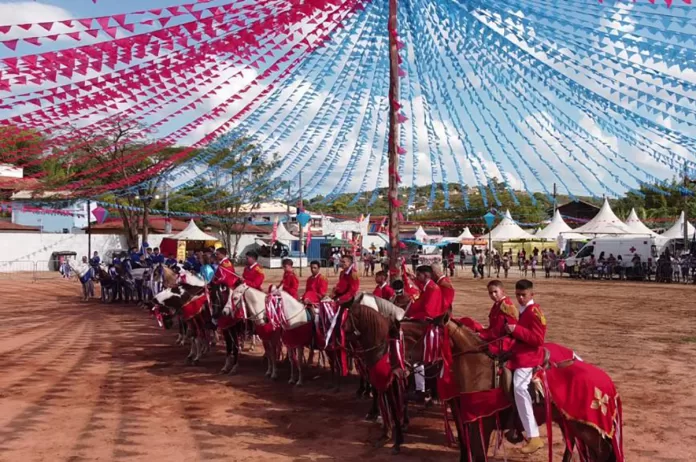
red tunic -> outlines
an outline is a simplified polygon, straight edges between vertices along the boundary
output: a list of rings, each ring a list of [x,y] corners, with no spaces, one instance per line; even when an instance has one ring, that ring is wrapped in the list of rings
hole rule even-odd
[[[455,294],[455,291],[448,277],[443,275],[437,280],[437,284],[441,290],[443,302],[443,313],[448,310],[451,310]]]
[[[282,289],[289,294],[295,298],[298,298],[299,280],[293,270],[289,271],[284,271],[283,277],[281,281]]]
[[[429,279],[423,288],[420,296],[411,306],[407,313],[409,318],[423,320],[427,318],[434,319],[444,314],[441,289],[436,283]]]
[[[373,294],[374,296],[382,298],[387,300],[391,300],[395,293],[389,284],[385,282],[381,285],[379,285],[374,289]]]
[[[511,350],[513,354],[507,365],[510,369],[527,368],[536,367],[541,365],[543,361],[544,355],[543,345],[546,331],[546,319],[538,304],[532,303],[526,307],[520,316],[515,328],[511,335],[516,341]]]
[[[511,350],[514,343],[514,339],[508,336],[505,327],[506,322],[511,325],[518,323],[519,311],[515,305],[509,297],[504,297],[501,301],[494,303],[489,314],[489,327],[478,331],[482,340],[490,342],[503,337],[500,341],[489,344],[489,349],[492,354],[497,355]]]
[[[262,287],[265,277],[262,267],[258,263],[254,263],[253,265],[245,267],[243,274],[243,278],[245,283],[249,286],[259,290],[263,290]]]
[[[306,282],[306,288],[305,293],[302,298],[305,302],[317,304],[325,297],[328,292],[328,279],[320,273],[315,276],[313,275],[308,278]]]
[[[334,290],[339,304],[343,304],[348,302],[356,296],[359,290],[360,285],[359,276],[352,265],[348,270],[342,270],[339,276],[338,282]]]
[[[233,264],[231,262],[228,258],[224,258],[219,264],[212,281],[215,284],[225,285],[229,288],[233,288],[239,280],[239,276],[235,273]]]

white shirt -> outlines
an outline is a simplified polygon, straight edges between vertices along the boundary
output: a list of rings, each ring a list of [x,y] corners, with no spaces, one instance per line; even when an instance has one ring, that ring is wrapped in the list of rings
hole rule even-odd
[[[519,311],[520,317],[523,313],[527,308],[528,307],[534,304],[534,300],[533,299],[529,301],[524,307],[520,306],[519,309]]]

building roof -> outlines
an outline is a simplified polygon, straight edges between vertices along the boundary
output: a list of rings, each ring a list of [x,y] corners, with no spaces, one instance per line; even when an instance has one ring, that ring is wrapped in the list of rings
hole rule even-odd
[[[41,185],[40,181],[34,178],[26,178],[4,177],[0,177],[0,190],[22,191],[29,190],[33,190],[38,189]]]
[[[110,230],[116,232],[122,231],[124,230],[122,218],[118,217],[108,218],[104,223],[98,224],[93,224],[91,227],[92,230]],[[165,230],[166,218],[161,216],[152,216],[148,218],[150,232],[164,234]],[[188,222],[174,218],[170,218],[171,224],[172,232],[179,232],[184,230],[188,226]],[[142,230],[142,224],[139,224],[138,229]]]
[[[35,232],[40,232],[42,228],[34,226],[27,226],[14,223],[8,221],[0,220],[0,231],[12,231]]]

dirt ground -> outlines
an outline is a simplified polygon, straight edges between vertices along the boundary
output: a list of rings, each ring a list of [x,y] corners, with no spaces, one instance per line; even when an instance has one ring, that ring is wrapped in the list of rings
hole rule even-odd
[[[274,383],[264,378],[260,352],[243,354],[240,373],[233,377],[217,375],[225,357],[222,345],[198,366],[184,366],[186,351],[173,345],[175,333],[159,329],[148,313],[136,307],[80,302],[78,282],[55,279],[42,281],[0,280],[0,461],[151,461],[236,460],[273,461],[308,460],[458,460],[456,450],[446,448],[440,409],[412,408],[412,421],[401,456],[390,456],[390,449],[376,449],[370,444],[380,434],[378,425],[362,421],[369,404],[354,397],[358,381],[350,379],[339,394],[327,390],[328,375],[324,369],[311,368],[304,389],[287,386],[288,369],[281,370],[281,380]],[[571,346],[582,358],[606,369],[618,385],[624,404],[626,454],[629,461],[696,461],[696,387],[692,370],[696,361],[696,286],[537,279],[536,299],[545,311],[549,327],[548,340]],[[455,312],[484,321],[490,304],[483,281],[473,281],[469,275],[454,278],[457,291]],[[545,455],[521,456],[509,445],[505,451],[508,461],[543,461]],[[556,455],[561,456],[560,436],[555,436]],[[504,460],[501,452],[488,460]],[[371,291],[372,281],[362,284]],[[279,280],[277,272],[268,279]]]

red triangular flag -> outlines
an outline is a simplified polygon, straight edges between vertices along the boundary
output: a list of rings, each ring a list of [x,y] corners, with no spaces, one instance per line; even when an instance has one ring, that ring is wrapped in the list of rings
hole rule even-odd
[[[52,29],[54,23],[52,22],[43,22],[38,24],[40,26],[46,30],[49,31]]]
[[[102,17],[96,18],[97,23],[99,24],[102,29],[107,29],[109,26],[110,17],[108,16],[104,16],[106,17]]]
[[[116,14],[118,15],[113,15],[112,17],[116,23],[122,27],[123,27],[125,23],[125,19],[126,15],[124,14]]]
[[[92,18],[87,18],[85,19],[79,19],[77,20],[84,28],[89,29],[91,28],[92,22],[93,21]]]
[[[118,30],[117,27],[108,27],[103,30],[107,33],[107,34],[113,38],[116,38],[117,30]]]
[[[34,45],[39,46],[41,45],[39,38],[40,37],[30,37],[23,39],[28,43],[30,43]]]
[[[3,25],[1,26],[0,27],[0,33],[5,33],[9,32],[12,26],[10,25]]]
[[[79,41],[80,39],[80,32],[76,32],[78,31],[74,32],[68,33],[66,35],[74,39]]]

